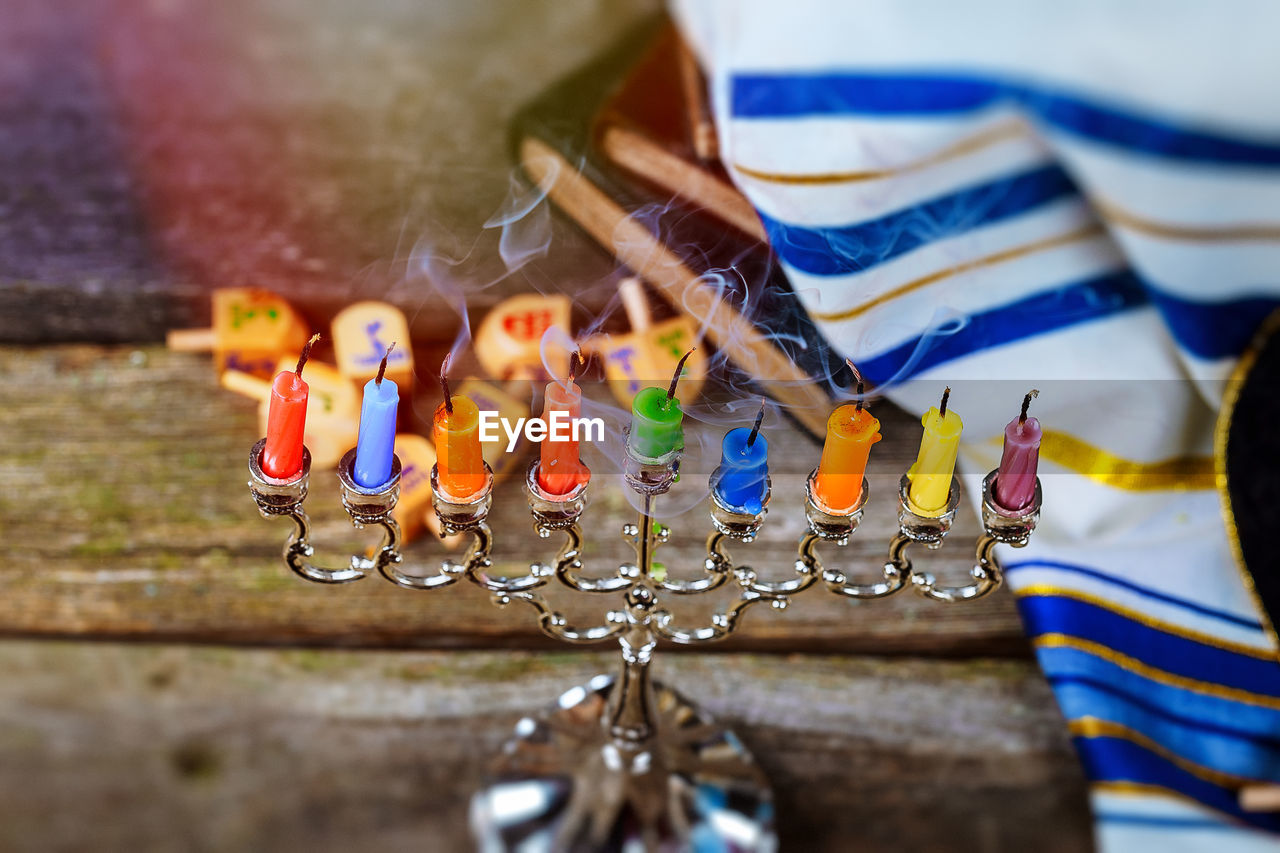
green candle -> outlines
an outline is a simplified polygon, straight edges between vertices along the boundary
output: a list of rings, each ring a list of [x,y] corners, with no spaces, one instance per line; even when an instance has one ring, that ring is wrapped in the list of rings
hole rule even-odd
[[[660,387],[646,387],[635,395],[632,405],[633,418],[628,444],[630,450],[636,455],[650,459],[661,457],[675,450],[683,448],[682,418],[683,414],[679,401],[674,397],[676,387],[686,361],[693,350],[689,350],[677,365],[669,388],[665,393]]]
[[[683,446],[682,420],[684,415],[677,399],[667,397],[665,391],[658,387],[646,387],[634,396],[632,407],[632,424],[629,439],[629,446],[637,455],[650,458],[660,457]]]

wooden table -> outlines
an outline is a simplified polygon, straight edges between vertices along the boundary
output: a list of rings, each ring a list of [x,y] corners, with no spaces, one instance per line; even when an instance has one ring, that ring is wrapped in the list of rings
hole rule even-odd
[[[257,434],[253,403],[217,388],[208,359],[155,348],[80,346],[0,349],[0,430],[8,439],[0,461],[0,523],[7,541],[0,600],[0,655],[0,847],[7,849],[418,849],[426,837],[464,845],[466,798],[515,720],[613,663],[613,654],[568,651],[535,631],[531,611],[498,611],[473,587],[419,595],[373,579],[341,588],[313,587],[291,576],[277,558],[285,529],[259,518],[245,489],[245,453]],[[664,647],[657,673],[734,725],[774,779],[784,850],[844,849],[855,839],[864,849],[1081,850],[1090,846],[1083,780],[1052,697],[1032,658],[1006,591],[965,607],[945,607],[906,593],[884,601],[854,604],[811,589],[786,612],[752,611],[741,631],[710,654]],[[768,532],[752,549],[752,562],[779,577],[790,565],[801,512],[795,487],[817,452],[807,437],[774,435],[775,499]],[[871,485],[875,500],[848,551],[858,565],[875,565],[894,524],[893,483],[912,451],[911,419],[881,404],[886,440],[878,444]],[[498,571],[517,571],[548,547],[533,536],[518,488],[508,481],[494,504]],[[626,553],[609,539],[631,512],[619,493],[602,487],[592,502],[588,560],[615,561]],[[316,474],[310,502],[321,543],[358,547],[328,474]],[[705,520],[700,510],[679,520],[665,560],[675,573],[699,564]],[[935,569],[961,579],[976,520],[966,511]],[[566,594],[556,599],[585,620],[600,611]],[[684,601],[677,613],[705,621],[710,604]],[[436,543],[417,542],[410,555],[425,560],[440,552]]]

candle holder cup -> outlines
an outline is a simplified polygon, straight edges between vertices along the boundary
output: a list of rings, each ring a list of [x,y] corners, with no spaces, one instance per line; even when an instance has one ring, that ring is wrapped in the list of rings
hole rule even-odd
[[[833,594],[853,599],[884,598],[910,585],[928,598],[945,602],[969,601],[987,594],[1002,582],[996,544],[1024,545],[1034,529],[1042,498],[1038,483],[1030,506],[1012,514],[994,502],[994,471],[983,484],[983,535],[977,540],[971,585],[941,588],[931,575],[916,570],[906,552],[912,543],[938,548],[949,531],[960,498],[954,479],[946,508],[938,515],[919,514],[909,503],[906,478],[900,488],[899,527],[876,579],[855,584],[844,570],[824,565],[819,546],[845,547],[856,530],[870,494],[865,479],[856,505],[836,512],[815,497],[813,473],[805,484],[808,531],[799,543],[792,578],[762,581],[754,568],[736,561],[728,546],[753,542],[764,523],[770,491],[767,483],[759,514],[725,504],[712,488],[706,558],[694,577],[672,577],[659,570],[653,554],[667,539],[670,529],[654,520],[653,505],[676,481],[680,450],[655,459],[626,454],[624,479],[641,500],[637,521],[623,526],[622,536],[635,552],[635,560],[595,574],[584,568],[580,522],[586,510],[586,482],[564,495],[549,494],[539,485],[537,461],[527,471],[525,491],[536,530],[541,537],[564,536],[552,563],[533,562],[522,576],[500,577],[489,574],[493,535],[487,523],[494,482],[486,464],[483,488],[463,500],[442,490],[436,468],[431,473],[433,504],[445,531],[470,535],[472,544],[462,562],[444,559],[436,572],[402,572],[399,528],[390,516],[398,493],[399,459],[387,484],[364,490],[351,480],[351,452],[338,468],[343,504],[356,526],[377,525],[384,529],[383,545],[369,559],[353,555],[347,568],[327,569],[313,565],[306,512],[309,452],[296,478],[279,482],[262,474],[260,441],[249,458],[251,495],[264,517],[290,516],[296,524],[283,550],[286,565],[310,582],[355,582],[374,569],[401,588],[433,591],[464,578],[488,591],[498,607],[521,603],[533,609],[542,632],[573,645],[617,641],[623,662],[617,676],[601,675],[564,693],[548,711],[520,720],[511,741],[493,763],[488,784],[472,798],[472,828],[483,850],[547,850],[616,848],[662,850],[698,845],[716,849],[774,850],[773,801],[767,778],[736,736],[685,697],[651,678],[650,666],[659,640],[689,645],[716,642],[734,633],[747,609],[761,602],[779,610],[819,580]],[[605,610],[601,623],[577,627],[549,605],[541,590],[553,581],[577,593],[621,595],[621,608]],[[702,625],[682,626],[660,605],[659,594],[696,595],[730,584],[737,586],[737,597]]]
[[[1042,500],[1041,485],[1037,477],[1031,501],[1025,507],[1015,510],[1006,509],[999,504],[995,495],[995,487],[998,471],[992,471],[984,478],[982,486],[982,518],[984,527],[992,538],[1001,543],[1023,548],[1027,544],[1038,522]]]
[[[867,479],[863,477],[857,502],[851,507],[840,510],[832,510],[818,495],[816,490],[817,468],[807,476],[805,489],[806,503],[806,517],[811,534],[821,539],[833,542],[838,545],[844,545],[859,526],[863,509],[869,497],[869,486]]]
[[[249,458],[250,481],[249,486],[253,498],[264,518],[280,515],[288,515],[304,501],[308,493],[311,458],[309,450],[304,446],[301,466],[294,476],[286,479],[273,478],[266,474],[262,467],[262,457],[266,442],[265,438],[256,443],[251,450]]]
[[[391,513],[398,501],[400,490],[401,462],[393,453],[391,473],[386,482],[374,488],[360,486],[354,478],[354,467],[356,452],[354,448],[347,451],[341,459],[337,469],[342,504],[356,525],[376,524]]]
[[[526,472],[525,489],[536,530],[543,539],[549,537],[553,532],[571,527],[577,523],[585,508],[589,471],[583,466],[583,480],[572,489],[563,495],[551,494],[542,488],[539,480],[540,460],[533,460]]]
[[[750,542],[755,538],[763,524],[771,494],[771,481],[766,475],[760,512],[756,513],[749,511],[742,507],[731,506],[724,501],[718,490],[713,487],[710,494],[710,512],[713,525],[720,533],[743,542]],[[719,470],[711,478],[713,484],[718,480]]]

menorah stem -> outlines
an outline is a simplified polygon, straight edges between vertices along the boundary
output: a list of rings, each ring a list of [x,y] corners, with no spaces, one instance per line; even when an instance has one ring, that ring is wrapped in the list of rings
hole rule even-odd
[[[653,495],[646,493],[643,497],[643,507],[639,516],[639,531],[637,551],[637,564],[643,578],[651,578],[652,566],[653,540],[654,534],[653,528],[652,507]]]
[[[623,635],[620,641],[622,652],[622,667],[611,701],[608,723],[609,732],[615,740],[631,745],[650,739],[656,732],[656,720],[650,671],[651,654],[656,642],[653,634],[646,625],[637,625]]]
[[[652,514],[653,495],[645,494],[638,521],[639,528],[636,539],[637,564],[641,579],[626,595],[628,628],[619,638],[622,654],[622,670],[610,701],[608,728],[613,738],[633,745],[653,737],[656,732],[650,665],[656,639],[650,625],[650,614],[656,598],[645,580],[650,577],[655,535]]]

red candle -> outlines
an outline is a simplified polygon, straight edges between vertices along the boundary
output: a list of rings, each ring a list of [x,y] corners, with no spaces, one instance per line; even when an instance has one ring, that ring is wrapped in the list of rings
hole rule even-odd
[[[1041,442],[1042,432],[1038,420],[1027,415],[1030,400],[1039,393],[1033,389],[1024,399],[1020,415],[1008,423],[1005,429],[1002,457],[994,486],[994,497],[1001,508],[1009,512],[1019,512],[1030,504],[1034,496],[1038,462],[1038,452]]]
[[[589,471],[580,463],[579,442],[574,433],[572,424],[581,414],[582,390],[574,382],[580,363],[580,356],[576,352],[571,355],[568,383],[551,382],[545,387],[543,417],[549,431],[540,443],[540,461],[538,471],[538,485],[550,495],[566,495],[589,478]],[[555,413],[563,413],[558,418]]]
[[[311,346],[319,337],[318,333],[312,337],[304,347],[294,372],[281,371],[272,382],[268,415],[266,441],[261,460],[261,467],[265,474],[276,479],[290,479],[302,469],[305,421],[309,388],[301,376]]]

